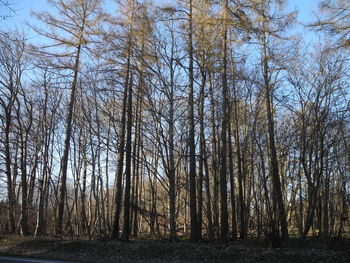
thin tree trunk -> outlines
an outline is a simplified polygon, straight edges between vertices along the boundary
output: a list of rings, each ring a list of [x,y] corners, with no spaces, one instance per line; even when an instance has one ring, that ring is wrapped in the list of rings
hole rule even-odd
[[[189,3],[189,41],[188,45],[189,65],[189,99],[188,103],[189,107],[189,166],[190,196],[190,201],[191,233],[191,241],[197,242],[200,238],[198,228],[197,209],[196,202],[197,204],[196,193],[196,168],[195,145],[195,134],[194,111],[194,83],[193,56],[194,56],[192,39],[193,37],[192,13],[193,9],[192,0],[190,0]]]
[[[287,225],[285,209],[283,201],[279,171],[277,156],[276,145],[275,147],[274,123],[272,103],[273,89],[270,84],[267,48],[266,43],[266,30],[264,27],[264,31],[262,35],[263,53],[263,74],[265,90],[265,101],[267,118],[268,128],[268,136],[270,156],[270,162],[271,172],[273,187],[274,197],[273,199],[276,204],[277,202],[279,223],[281,227],[282,237],[284,241],[288,240],[288,227]],[[265,21],[264,26],[265,28]]]
[[[72,131],[72,126],[73,114],[76,97],[77,83],[79,68],[81,47],[79,43],[77,50],[75,62],[74,67],[74,74],[72,83],[71,88],[71,93],[69,103],[67,116],[66,123],[66,129],[64,146],[64,150],[61,162],[61,167],[60,171],[61,175],[60,180],[60,184],[57,213],[56,225],[55,229],[56,235],[62,235],[62,228],[64,211],[66,192],[66,186],[68,165],[68,161],[71,135]]]
[[[213,180],[214,178],[213,187],[213,219],[214,232],[216,237],[218,237],[219,220],[218,195],[218,177],[217,173],[218,169],[218,163],[217,159],[218,155],[217,135],[216,126],[215,102],[214,97],[214,93],[211,79],[211,75],[209,75],[209,83],[210,105],[211,118],[212,134],[212,152],[213,150],[212,157],[212,162]]]
[[[128,97],[127,121],[127,130],[126,153],[126,159],[125,180],[125,184],[124,207],[124,221],[122,237],[123,240],[128,241],[130,233],[130,199],[131,177],[131,172],[132,138],[132,84],[133,86],[132,79],[132,73],[131,75],[131,79],[129,84]]]
[[[231,135],[231,122],[229,122],[228,133],[228,139],[229,143],[228,143],[229,163],[230,178],[231,196],[231,221],[232,226],[231,237],[234,241],[237,237],[237,231],[236,210],[235,189],[234,171],[233,150],[232,140]],[[231,111],[231,106],[230,108],[230,113]]]
[[[227,71],[227,33],[227,21],[224,21],[223,44],[223,62],[222,85],[222,118],[221,141],[221,158],[220,181],[220,188],[221,206],[220,221],[221,225],[220,238],[221,242],[228,242],[228,222],[227,199],[227,136],[228,120],[227,116],[228,112],[228,94]],[[228,19],[228,1],[226,0],[224,3],[224,20]]]
[[[11,107],[5,109],[5,114],[6,118],[5,125],[5,159],[6,165],[7,187],[7,191],[8,201],[9,203],[7,211],[9,228],[9,232],[12,234],[16,231],[15,220],[14,211],[15,213],[15,196],[14,185],[12,181],[11,160],[12,159],[10,149],[10,130],[12,119]]]
[[[120,131],[119,132],[120,140],[118,150],[119,157],[118,159],[116,175],[117,178],[115,200],[115,211],[111,239],[119,239],[120,223],[120,218],[122,199],[123,192],[122,185],[123,177],[124,155],[125,140],[126,130],[125,131],[126,123],[126,115],[127,103],[129,83],[130,79],[129,74],[130,76],[131,44],[129,40],[127,63],[127,66],[125,80],[122,111]]]
[[[242,239],[246,239],[247,232],[246,228],[245,219],[245,206],[243,192],[243,180],[242,163],[242,159],[241,146],[239,132],[238,106],[238,101],[235,88],[234,86],[233,94],[234,96],[234,134],[236,150],[237,160],[238,183],[239,211],[240,233],[240,238]]]

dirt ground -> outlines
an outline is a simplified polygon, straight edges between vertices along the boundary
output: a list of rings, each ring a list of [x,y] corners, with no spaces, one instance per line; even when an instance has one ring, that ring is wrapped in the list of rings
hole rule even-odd
[[[276,249],[266,248],[263,242],[255,240],[241,241],[237,241],[226,244],[201,242],[202,243],[193,243],[186,241],[172,242],[168,240],[140,240],[127,242],[111,241],[87,240],[63,240],[56,238],[49,237],[41,238],[24,238],[16,236],[9,237],[0,237],[0,255],[13,256],[20,256],[86,262],[103,263],[118,262],[122,263],[127,262],[214,262],[320,262],[350,262],[350,240],[333,240],[327,243],[313,240],[307,241],[302,249],[297,248],[296,243],[292,239],[284,248]]]

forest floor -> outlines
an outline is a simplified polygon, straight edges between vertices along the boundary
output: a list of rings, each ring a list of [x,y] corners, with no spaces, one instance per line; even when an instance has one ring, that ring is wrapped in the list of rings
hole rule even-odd
[[[298,249],[296,240],[291,240],[284,248],[276,249],[271,249],[267,248],[262,241],[252,240],[244,241],[237,241],[226,244],[212,243],[192,243],[188,241],[173,242],[166,240],[140,240],[127,242],[111,241],[85,240],[63,240],[49,237],[41,238],[24,238],[16,236],[4,236],[0,238],[0,255],[5,256],[16,256],[41,258],[73,261],[77,262],[102,263],[119,262],[121,263],[138,262],[142,263],[155,262],[163,263],[170,262],[263,262],[350,262],[350,240],[333,241],[326,244],[318,240],[308,240],[302,249]]]

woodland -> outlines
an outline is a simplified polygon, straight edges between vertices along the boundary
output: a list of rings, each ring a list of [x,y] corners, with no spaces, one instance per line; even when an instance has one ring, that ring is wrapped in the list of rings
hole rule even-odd
[[[176,1],[116,0],[116,10],[107,10],[105,0],[47,0],[50,9],[32,12],[32,20],[21,29],[8,30],[0,25],[0,236],[56,237],[81,240],[163,240],[219,243],[224,244],[238,240],[261,240],[267,247],[278,248],[294,239],[301,248],[307,240],[314,239],[330,242],[348,239],[350,230],[349,212],[350,200],[350,81],[349,77],[350,3],[345,0],[320,0],[311,24],[300,21],[297,10],[288,10],[286,0],[180,0]],[[9,1],[1,0],[2,9],[15,7]],[[305,36],[296,29],[302,27]]]

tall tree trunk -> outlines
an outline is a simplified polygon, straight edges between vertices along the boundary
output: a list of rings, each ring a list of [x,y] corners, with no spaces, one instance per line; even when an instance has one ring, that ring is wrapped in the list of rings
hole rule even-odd
[[[43,171],[41,178],[39,180],[39,190],[38,188],[39,194],[38,210],[37,215],[37,221],[35,231],[35,236],[39,236],[43,234],[43,230],[44,212],[44,201],[45,193],[44,189],[46,173],[46,165],[44,160]]]
[[[330,160],[327,158],[326,166],[325,171],[324,185],[323,202],[324,210],[323,208],[322,223],[323,236],[326,240],[328,238],[329,234],[329,197],[330,185],[329,187],[330,182],[330,178],[328,164]]]
[[[66,192],[66,186],[68,165],[68,161],[70,146],[70,142],[72,130],[72,126],[73,114],[76,97],[77,83],[79,68],[80,58],[81,46],[79,43],[77,50],[74,67],[74,74],[72,84],[67,116],[66,123],[66,128],[63,157],[62,155],[60,174],[61,172],[60,181],[60,187],[59,191],[56,225],[55,229],[56,235],[62,235],[62,228],[64,211]]]
[[[170,234],[171,240],[175,240],[177,239],[176,234],[176,177],[174,154],[174,102],[173,85],[171,88],[170,100],[169,119],[169,199],[170,221]]]
[[[228,222],[227,199],[227,130],[228,120],[227,116],[228,112],[228,94],[227,71],[227,47],[228,33],[227,29],[228,9],[228,1],[226,0],[224,3],[224,19],[223,46],[223,59],[222,88],[222,118],[221,141],[221,158],[220,181],[220,195],[221,207],[220,220],[221,225],[220,238],[221,242],[228,242]]]
[[[218,199],[219,201],[218,194],[218,177],[217,173],[218,169],[218,159],[217,161],[218,155],[217,135],[216,124],[215,104],[214,93],[214,92],[211,79],[211,75],[209,75],[209,82],[210,104],[211,117],[212,135],[212,152],[213,150],[212,157],[212,167],[214,183],[213,184],[213,213],[214,213],[213,217],[213,221],[214,231],[217,238],[219,236],[218,232],[219,224],[219,216]]]
[[[202,147],[203,147],[202,151],[204,160],[205,173],[205,177],[206,197],[207,198],[206,203],[207,216],[208,224],[208,237],[210,241],[214,241],[215,237],[214,229],[213,228],[212,209],[211,203],[210,184],[209,169],[208,160],[205,143],[205,138],[203,133],[203,142]]]
[[[124,218],[123,216],[124,221],[122,237],[123,240],[128,241],[130,233],[130,200],[131,178],[131,172],[132,138],[132,87],[133,83],[132,78],[132,73],[129,85],[128,96],[127,122],[127,129],[126,152],[126,159],[125,180],[125,184],[124,207]]]
[[[268,143],[270,155],[270,162],[271,172],[273,187],[273,199],[276,204],[278,208],[278,213],[279,223],[281,227],[282,237],[284,241],[288,240],[288,227],[286,217],[285,209],[283,201],[280,178],[275,140],[275,134],[273,111],[272,101],[273,95],[273,88],[270,84],[269,68],[268,61],[266,33],[266,21],[263,22],[264,27],[262,35],[263,55],[263,74],[265,93],[265,102],[267,118],[268,130]]]
[[[112,232],[111,239],[119,239],[120,223],[120,217],[123,191],[122,186],[123,177],[124,155],[125,141],[126,129],[125,131],[126,123],[126,114],[128,94],[130,75],[131,45],[130,41],[129,39],[128,47],[128,51],[127,64],[124,88],[124,92],[122,106],[121,124],[120,128],[119,133],[120,140],[118,150],[119,157],[117,162],[116,181],[115,207],[115,211]]]
[[[189,108],[189,157],[189,169],[190,199],[191,235],[190,240],[196,242],[200,239],[198,228],[197,209],[196,202],[197,204],[196,195],[196,167],[195,144],[195,133],[194,110],[194,81],[193,58],[194,54],[193,49],[193,22],[192,15],[193,9],[192,0],[189,0],[189,37],[188,44],[189,66],[189,102],[188,100]]]
[[[205,171],[205,178],[206,200],[207,219],[208,221],[208,235],[209,241],[214,241],[215,237],[215,235],[213,227],[212,213],[210,188],[210,184],[209,169],[207,153],[206,148],[206,141],[204,133],[205,132],[201,133],[201,155],[203,158],[204,165]]]
[[[140,182],[140,177],[143,175],[140,173],[141,165],[141,161],[140,156],[142,144],[142,127],[143,105],[143,93],[144,83],[142,74],[141,73],[139,78],[140,82],[138,89],[138,96],[137,94],[138,101],[137,108],[136,106],[137,115],[135,131],[135,144],[136,146],[134,150],[135,162],[136,165],[135,170],[134,179],[135,177],[133,189],[135,189],[134,194],[134,198],[133,205],[134,209],[132,231],[134,237],[137,237],[139,229],[138,213],[139,201],[139,197],[141,190],[139,186]]]
[[[175,164],[174,149],[175,151],[174,140],[175,125],[174,116],[174,99],[175,101],[174,92],[174,64],[175,60],[173,56],[174,56],[174,45],[171,45],[170,70],[170,79],[169,110],[169,143],[169,172],[168,170],[169,178],[169,195],[170,229],[170,237],[173,241],[177,239],[176,220],[176,173]],[[172,44],[174,41],[174,35],[172,32],[171,37]]]
[[[237,237],[237,231],[236,210],[235,190],[234,171],[233,150],[232,138],[231,133],[232,135],[231,128],[231,121],[229,121],[228,128],[228,144],[229,164],[230,177],[231,197],[231,222],[232,226],[231,237],[234,241]],[[229,111],[231,112],[231,106]],[[229,114],[229,120],[230,118],[230,114]]]
[[[26,161],[27,155],[27,138],[23,138],[23,134],[21,134],[21,186],[22,191],[21,196],[21,203],[22,201],[21,208],[21,235],[25,236],[29,235],[28,214],[28,196],[27,175],[27,171],[26,167],[27,167]]]
[[[201,158],[200,163],[200,172],[202,177],[204,176],[206,195],[206,208],[208,224],[207,228],[207,232],[209,240],[213,241],[215,237],[214,235],[212,217],[211,199],[210,190],[210,186],[209,169],[206,148],[206,142],[204,126],[204,119],[205,97],[205,93],[206,75],[203,69],[201,76],[202,76],[202,80],[200,94],[199,120],[200,124],[200,154]],[[198,180],[202,183],[203,178]],[[202,206],[202,202],[198,202],[201,204]],[[202,221],[202,218],[199,219]],[[202,222],[199,224],[202,225]]]
[[[87,168],[88,162],[85,150],[84,148],[83,157],[83,176],[82,180],[81,199],[81,215],[82,227],[82,231],[88,235],[90,238],[91,233],[90,226],[88,219],[86,205],[86,194],[87,174]]]
[[[236,153],[237,157],[237,162],[238,184],[238,189],[239,211],[240,233],[240,238],[242,239],[246,239],[247,235],[247,231],[245,221],[245,204],[244,202],[243,183],[242,159],[241,146],[239,131],[238,106],[238,103],[237,92],[234,85],[233,95],[234,103],[234,130],[235,148]]]
[[[7,187],[7,191],[8,203],[9,201],[7,212],[9,228],[9,232],[12,234],[16,231],[15,220],[14,211],[15,213],[15,192],[14,185],[12,181],[11,161],[12,157],[11,158],[10,143],[10,130],[12,119],[11,107],[8,107],[5,111],[6,120],[5,123],[5,159],[6,165]]]

